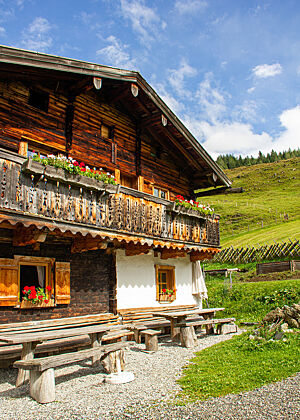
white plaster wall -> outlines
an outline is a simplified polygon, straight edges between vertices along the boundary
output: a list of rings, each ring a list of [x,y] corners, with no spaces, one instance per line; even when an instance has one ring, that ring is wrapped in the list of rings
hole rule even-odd
[[[198,304],[192,294],[192,264],[189,257],[163,260],[158,257],[154,257],[153,251],[148,252],[150,254],[134,256],[125,256],[125,250],[117,250],[116,258],[117,276],[117,308],[119,309],[147,307],[172,306],[194,304]],[[159,303],[156,299],[155,268],[156,265],[164,265],[175,266],[175,283],[177,291],[175,301],[171,303]]]

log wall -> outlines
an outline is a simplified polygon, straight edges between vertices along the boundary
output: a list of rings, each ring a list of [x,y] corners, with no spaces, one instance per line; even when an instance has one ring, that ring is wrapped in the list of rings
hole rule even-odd
[[[141,133],[141,156],[137,157],[137,135],[136,122],[129,116],[122,112],[112,105],[105,102],[101,94],[92,90],[77,96],[73,102],[74,106],[74,118],[72,124],[72,144],[69,153],[72,157],[84,162],[92,167],[103,168],[113,172],[118,169],[125,175],[137,178],[137,174],[143,176],[150,186],[154,185],[171,191],[171,197],[178,194],[188,197],[190,193],[189,176],[187,172],[188,163],[176,164],[168,144],[163,147],[163,152],[160,157],[154,156],[150,149],[154,144],[161,148],[155,139],[145,133]],[[67,92],[60,89],[56,91],[38,83],[0,80],[0,146],[14,151],[18,151],[21,139],[30,140],[37,148],[43,145],[55,151],[66,152],[66,110],[69,103]],[[48,112],[42,111],[28,104],[30,87],[49,93],[49,103]],[[100,131],[101,123],[113,128],[113,140],[101,138]],[[114,157],[112,151],[113,147],[116,151]],[[140,168],[136,167],[140,161]],[[158,132],[156,136],[161,137]]]
[[[20,247],[13,247],[11,243],[0,243],[0,252],[1,258],[12,258],[16,255],[23,255],[55,258],[58,261],[69,261],[71,264],[71,303],[68,305],[59,305],[55,307],[32,309],[22,309],[10,307],[0,307],[0,323],[13,322],[18,322],[75,316],[114,311],[116,307],[115,297],[115,263],[112,255],[107,255],[101,250],[85,252],[80,254],[71,254],[69,245],[53,241],[40,244],[40,251],[35,251],[32,246]]]

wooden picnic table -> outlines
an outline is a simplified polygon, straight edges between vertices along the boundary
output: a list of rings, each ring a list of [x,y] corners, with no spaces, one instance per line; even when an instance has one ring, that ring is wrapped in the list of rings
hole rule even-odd
[[[180,341],[180,328],[175,325],[183,323],[190,317],[196,316],[203,317],[205,320],[214,318],[216,312],[224,310],[226,308],[207,308],[205,309],[196,309],[184,311],[164,312],[156,312],[151,315],[156,316],[160,316],[165,318],[169,320],[171,325],[171,337],[172,341],[176,342]],[[207,334],[211,332],[212,327],[209,323],[205,326]],[[192,328],[194,327],[189,327]]]
[[[97,325],[69,327],[65,329],[53,329],[46,330],[42,329],[39,331],[29,332],[17,333],[12,332],[4,334],[0,334],[0,343],[13,344],[22,344],[21,360],[30,360],[34,358],[34,351],[37,345],[38,344],[48,340],[70,337],[77,337],[86,335],[90,336],[92,348],[100,346],[103,335],[109,331],[117,331],[125,328],[121,325],[99,324]],[[28,371],[19,368],[19,372],[16,383],[17,387],[23,384],[29,377]],[[93,366],[99,363],[99,357],[95,356],[92,359]]]

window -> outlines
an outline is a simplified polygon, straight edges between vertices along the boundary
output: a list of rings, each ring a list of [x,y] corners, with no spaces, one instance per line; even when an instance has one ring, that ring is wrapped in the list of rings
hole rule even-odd
[[[29,91],[29,95],[28,104],[36,108],[45,112],[48,112],[49,100],[49,93],[30,89]]]
[[[166,190],[162,189],[158,187],[153,187],[153,195],[160,198],[165,199],[169,199],[169,192]]]
[[[104,124],[102,124],[100,128],[100,133],[101,137],[107,139],[111,139],[112,137],[112,131],[111,127],[108,126]]]
[[[66,304],[70,303],[70,262],[56,262],[54,258],[50,258],[23,256],[15,256],[14,259],[0,259],[0,306],[20,306],[23,296],[22,291],[25,286],[32,286],[45,288],[51,286],[51,293],[55,300],[55,305],[60,304]]]
[[[176,299],[175,276],[175,267],[173,266],[156,265],[156,300],[160,302],[171,302]]]

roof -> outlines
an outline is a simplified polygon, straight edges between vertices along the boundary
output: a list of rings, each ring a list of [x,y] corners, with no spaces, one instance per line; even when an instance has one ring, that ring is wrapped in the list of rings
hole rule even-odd
[[[95,77],[122,83],[133,83],[138,86],[142,93],[144,105],[141,103],[140,114],[147,104],[150,113],[151,121],[157,124],[155,128],[159,128],[157,123],[163,116],[167,119],[168,127],[162,127],[161,123],[159,129],[168,131],[169,138],[175,138],[177,148],[194,167],[200,173],[201,169],[205,175],[204,179],[195,177],[195,189],[207,186],[208,181],[213,185],[231,186],[230,180],[190,132],[141,75],[139,72],[121,69],[78,60],[35,52],[4,46],[0,46],[0,62],[5,71],[5,66],[10,66],[11,69],[20,68],[36,69],[40,71],[41,69],[45,72],[55,72],[56,75],[63,74],[69,77]],[[113,85],[112,88],[110,92],[113,92]]]

